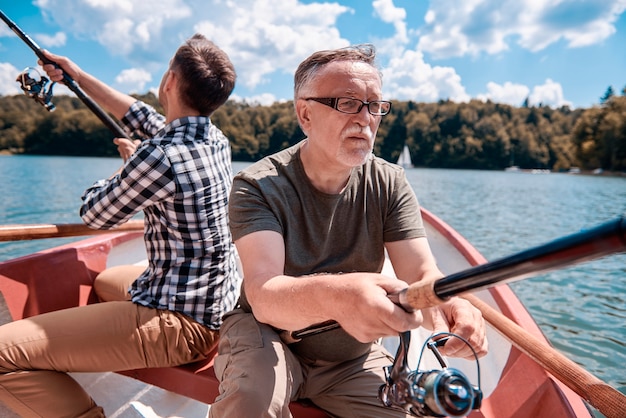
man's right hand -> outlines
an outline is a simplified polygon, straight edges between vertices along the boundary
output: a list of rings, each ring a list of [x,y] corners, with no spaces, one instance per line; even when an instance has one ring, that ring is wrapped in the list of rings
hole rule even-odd
[[[45,64],[40,60],[38,60],[39,65],[41,65],[43,69],[47,74],[50,80],[56,82],[63,82],[64,76],[64,72],[73,79],[76,83],[80,84],[80,80],[82,71],[79,66],[68,58],[63,56],[56,55],[46,50],[41,50],[45,56],[56,64]]]
[[[134,153],[141,141],[139,140],[132,140],[125,138],[115,138],[113,141],[117,146],[119,153],[124,162],[127,161],[130,156]]]

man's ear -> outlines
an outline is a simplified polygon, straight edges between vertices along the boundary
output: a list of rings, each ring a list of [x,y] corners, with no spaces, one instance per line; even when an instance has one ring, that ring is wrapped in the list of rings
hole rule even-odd
[[[311,124],[311,118],[310,107],[306,100],[297,100],[295,105],[296,115],[299,123],[302,130],[306,133]]]
[[[170,70],[167,71],[166,79],[165,80],[164,87],[167,91],[173,87],[176,77],[176,73],[170,69]]]

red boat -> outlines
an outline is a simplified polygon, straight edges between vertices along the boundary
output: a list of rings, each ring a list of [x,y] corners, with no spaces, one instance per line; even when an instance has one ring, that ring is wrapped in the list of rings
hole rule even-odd
[[[0,263],[0,290],[4,300],[0,300],[0,316],[5,322],[64,308],[99,302],[92,288],[93,278],[105,268],[121,264],[132,264],[146,262],[141,231],[123,231],[103,234],[51,249]],[[204,418],[219,390],[210,359],[200,363],[171,368],[132,370],[119,373],[76,373],[72,374],[104,409],[108,416],[125,417],[167,417]],[[521,351],[490,325],[487,330],[491,349],[488,355],[480,359],[482,402],[480,409],[471,412],[470,417],[503,418],[552,418],[593,417],[587,404],[571,389],[556,379],[533,359]],[[422,211],[432,249],[444,274],[449,275],[487,261],[462,237],[430,212]],[[522,328],[524,332],[539,340],[552,350],[535,322],[519,300],[506,284],[473,293],[478,299]],[[473,382],[477,380],[476,362],[447,358],[448,366],[460,370]],[[291,409],[295,417],[327,417],[324,412],[314,407],[292,402]],[[424,336],[414,330],[410,361],[414,361]],[[385,340],[385,345],[395,353],[396,337]],[[11,417],[12,413],[4,410],[0,404],[0,417]],[[55,228],[51,236],[61,236]],[[14,239],[23,239],[19,234],[13,233]],[[387,265],[387,274],[393,274],[393,270]],[[35,236],[26,230],[25,235]]]

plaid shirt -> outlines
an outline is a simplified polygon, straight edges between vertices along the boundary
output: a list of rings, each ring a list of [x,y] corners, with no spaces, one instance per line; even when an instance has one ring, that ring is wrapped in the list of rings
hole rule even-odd
[[[92,228],[109,229],[121,224],[142,210],[145,216],[145,242],[150,266],[129,288],[133,302],[149,307],[180,312],[213,329],[218,329],[222,321],[222,315],[233,308],[237,300],[241,280],[237,270],[235,250],[228,227],[227,204],[232,182],[230,142],[208,117],[184,117],[165,125],[163,116],[145,103],[137,102],[132,105],[122,121],[126,128],[145,139],[124,165],[120,173],[107,180],[100,180],[83,193],[80,214],[84,222]]]

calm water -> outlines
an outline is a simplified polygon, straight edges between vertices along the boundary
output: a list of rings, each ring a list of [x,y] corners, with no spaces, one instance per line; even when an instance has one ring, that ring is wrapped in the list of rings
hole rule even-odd
[[[406,172],[421,204],[443,219],[465,237],[489,260],[505,256],[616,218],[626,212],[626,178],[587,176],[560,174],[536,174],[459,170],[411,169]],[[626,393],[626,261],[626,254],[611,256],[512,284],[514,290],[525,304],[554,346],[599,378]],[[25,156],[0,156],[0,224],[49,223],[79,223],[78,209],[81,194],[95,179],[107,177],[120,166],[119,159]],[[9,243],[0,243],[0,261],[75,240],[75,238]],[[245,167],[248,163],[234,163],[235,171]]]

